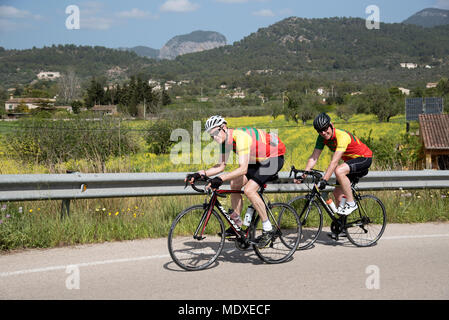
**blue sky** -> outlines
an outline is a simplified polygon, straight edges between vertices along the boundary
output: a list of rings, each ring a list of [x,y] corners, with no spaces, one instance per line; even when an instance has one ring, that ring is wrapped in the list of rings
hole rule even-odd
[[[0,46],[9,49],[22,49],[72,43],[78,45],[98,45],[112,48],[142,45],[158,49],[174,36],[189,33],[196,30],[216,31],[222,33],[227,39],[228,44],[238,41],[261,28],[266,27],[290,16],[307,18],[340,17],[368,17],[365,11],[368,6],[375,5],[379,8],[381,22],[392,23],[401,22],[418,11],[431,7],[449,9],[449,0],[278,0],[107,0],[0,0]],[[66,21],[70,15],[66,11],[66,7],[73,5],[80,9],[79,29],[67,30]]]

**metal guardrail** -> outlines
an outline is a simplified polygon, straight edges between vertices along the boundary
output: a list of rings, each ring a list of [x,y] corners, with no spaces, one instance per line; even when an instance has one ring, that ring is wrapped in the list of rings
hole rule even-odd
[[[126,197],[160,196],[192,195],[197,193],[190,188],[184,188],[184,179],[187,173],[114,173],[92,174],[77,173],[67,174],[35,174],[13,175],[0,175],[0,201],[54,200]],[[372,171],[360,180],[358,188],[362,190],[422,189],[449,188],[449,171],[422,170],[424,171]],[[304,192],[308,190],[304,185],[293,184],[288,172],[279,172],[279,183],[269,183],[266,192],[271,193],[287,193]],[[335,182],[335,177],[331,177],[330,183]]]
[[[115,173],[93,174],[76,173],[68,174],[35,174],[13,175],[0,175],[0,202],[13,201],[54,200],[63,200],[62,211],[69,212],[70,200],[79,199],[156,196],[199,195],[190,188],[184,188],[184,179],[187,173],[179,173]],[[384,190],[407,189],[434,189],[449,188],[449,171],[422,170],[424,171],[372,171],[366,176],[361,179],[358,185],[358,190]],[[288,172],[280,172],[278,183],[269,183],[266,192],[271,193],[299,193],[309,191],[304,184],[293,184]],[[335,183],[334,175],[329,182]]]

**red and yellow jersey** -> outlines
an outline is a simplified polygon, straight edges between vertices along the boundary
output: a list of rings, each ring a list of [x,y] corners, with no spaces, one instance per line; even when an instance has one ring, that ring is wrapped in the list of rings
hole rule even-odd
[[[356,158],[361,157],[369,158],[372,157],[372,151],[354,135],[344,130],[334,128],[334,133],[331,139],[326,140],[320,135],[318,136],[315,147],[317,149],[323,150],[325,145],[327,145],[331,151],[343,151],[344,153],[341,160],[345,161]]]
[[[229,152],[232,145],[232,150],[239,155],[250,154],[250,163],[253,163],[262,161],[272,157],[277,157],[285,154],[286,148],[284,144],[275,133],[268,133],[260,129],[245,127],[247,128],[228,129],[228,133],[227,140],[222,145],[222,153]]]

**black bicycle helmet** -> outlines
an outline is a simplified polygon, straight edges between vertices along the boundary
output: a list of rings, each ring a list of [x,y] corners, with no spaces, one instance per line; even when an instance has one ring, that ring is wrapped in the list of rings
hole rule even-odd
[[[326,129],[331,123],[331,119],[325,112],[321,113],[314,119],[313,125],[315,129],[316,130],[320,132],[321,131]]]

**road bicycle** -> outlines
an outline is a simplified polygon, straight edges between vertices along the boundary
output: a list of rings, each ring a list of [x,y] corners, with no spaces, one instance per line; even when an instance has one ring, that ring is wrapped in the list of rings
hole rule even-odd
[[[226,239],[235,242],[235,247],[240,250],[246,250],[252,247],[259,258],[266,263],[273,264],[281,263],[290,259],[297,249],[301,236],[301,226],[299,216],[291,206],[285,203],[272,203],[266,200],[263,194],[266,184],[257,191],[264,203],[268,217],[273,227],[273,235],[270,244],[264,248],[258,248],[256,245],[258,237],[262,235],[262,222],[258,214],[254,212],[250,224],[247,228],[237,226],[223,206],[219,202],[218,197],[226,198],[230,194],[243,194],[243,190],[226,190],[218,189],[214,190],[198,188],[194,183],[190,186],[197,192],[207,194],[211,198],[206,197],[204,204],[191,206],[183,211],[176,217],[171,226],[168,237],[168,248],[173,261],[180,267],[188,271],[203,270],[215,262],[223,250]],[[236,233],[235,237],[225,237],[225,228],[223,219],[229,224]],[[208,177],[204,176],[200,179],[195,181],[208,181]]]
[[[321,208],[324,208],[332,221],[330,227],[334,239],[338,241],[340,234],[345,234],[350,242],[359,247],[366,247],[374,245],[381,238],[386,226],[386,212],[385,207],[381,200],[372,195],[364,195],[360,194],[356,187],[360,177],[352,178],[351,187],[354,198],[358,208],[348,216],[340,216],[334,212],[326,202],[328,196],[328,192],[320,191],[317,185],[320,180],[323,176],[324,172],[316,170],[304,171],[306,170],[298,170],[292,165],[290,173],[290,178],[294,172],[294,178],[297,179],[297,174],[301,173],[312,177],[313,187],[309,187],[309,182],[306,184],[310,191],[307,195],[296,197],[287,202],[297,211],[301,219],[302,231],[302,239],[297,249],[303,250],[311,247],[319,237],[323,227],[323,214]]]

